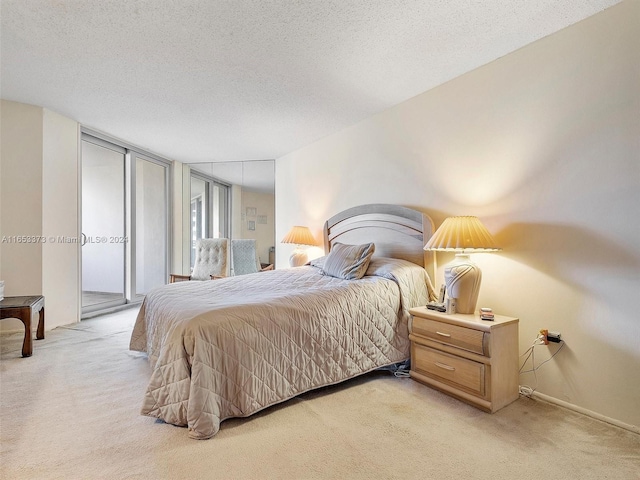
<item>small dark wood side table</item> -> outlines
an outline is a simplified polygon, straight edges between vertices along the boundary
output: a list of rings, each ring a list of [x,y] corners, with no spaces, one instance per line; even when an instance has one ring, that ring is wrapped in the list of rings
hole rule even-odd
[[[34,315],[39,312],[39,319],[36,336],[36,339],[44,339],[44,325],[45,319],[44,296],[15,296],[13,297],[6,297],[0,301],[0,319],[13,318],[19,319],[23,322],[25,329],[25,334],[22,351],[22,357],[32,356],[33,348],[31,326],[31,320]]]

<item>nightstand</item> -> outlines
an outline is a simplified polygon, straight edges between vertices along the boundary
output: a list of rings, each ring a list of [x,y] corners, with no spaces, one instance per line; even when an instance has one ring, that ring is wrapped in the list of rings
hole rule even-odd
[[[412,316],[409,326],[411,345],[411,377],[420,382],[444,392],[492,414],[518,398],[518,322],[517,318],[496,315],[494,321],[484,321],[476,314],[445,314],[422,307],[417,307],[410,310]]]

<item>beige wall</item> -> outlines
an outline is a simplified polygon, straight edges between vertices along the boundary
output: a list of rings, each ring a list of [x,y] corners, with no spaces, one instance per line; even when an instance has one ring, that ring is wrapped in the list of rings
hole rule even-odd
[[[81,312],[80,285],[80,267],[81,243],[58,241],[61,237],[67,239],[79,239],[81,235],[79,216],[80,209],[79,186],[79,127],[78,123],[44,108],[43,150],[42,215],[42,235],[49,239],[55,238],[56,242],[47,241],[43,246],[42,269],[43,289],[46,305],[46,322],[50,328],[79,321]]]
[[[39,107],[2,100],[1,193],[1,206],[0,229],[4,240],[1,245],[0,278],[5,281],[5,296],[43,294],[45,298],[46,329],[79,321],[80,314],[79,283],[79,244],[60,242],[60,235],[75,240],[79,236],[78,213],[78,123]],[[19,330],[23,325],[17,320],[8,320],[0,325],[1,330]],[[29,236],[34,243],[11,243],[12,236]]]
[[[640,48],[640,1],[623,3],[322,140],[276,160],[276,238],[281,238],[292,224],[306,224],[319,236],[324,220],[347,207],[369,203],[391,203],[424,209],[438,225],[449,215],[478,215],[505,249],[500,253],[473,256],[485,273],[479,303],[500,313],[520,317],[520,351],[525,352],[541,328],[560,331],[567,344],[562,351],[538,371],[538,392],[628,425],[640,427],[640,328],[636,301],[640,287],[640,223],[636,221],[640,204]],[[536,347],[536,362],[546,360],[556,347]],[[285,265],[290,251],[277,245],[277,264]],[[522,375],[521,384],[536,385],[532,375]],[[441,266],[452,257],[438,255]]]
[[[2,133],[1,156],[1,232],[3,240],[0,244],[2,262],[0,266],[0,279],[5,280],[5,296],[28,295],[42,295],[42,246],[41,242],[31,243],[15,243],[13,236],[28,236],[40,238],[42,234],[42,179],[43,172],[42,155],[43,133],[43,108],[2,100],[1,105],[1,127]],[[2,322],[1,328],[16,328],[22,325],[18,320]]]
[[[275,226],[275,202],[273,194],[261,193],[242,189],[241,196],[241,201],[242,209],[240,218],[245,220],[240,222],[240,235],[234,238],[255,239],[257,248],[261,263],[269,263],[269,248],[274,246]],[[246,215],[247,207],[256,208],[256,216],[251,217]],[[248,221],[255,221],[255,231],[248,230]],[[258,216],[266,216],[267,224],[258,223]]]

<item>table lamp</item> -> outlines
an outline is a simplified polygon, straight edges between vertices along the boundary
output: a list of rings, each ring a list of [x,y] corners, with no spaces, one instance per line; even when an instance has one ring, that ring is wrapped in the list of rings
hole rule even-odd
[[[456,259],[445,267],[445,278],[446,292],[450,298],[456,298],[456,312],[467,314],[474,313],[477,301],[482,275],[480,268],[470,260],[469,254],[476,252],[487,252],[500,250],[492,236],[476,216],[457,216],[447,218],[429,240],[423,250],[438,251],[451,251],[456,252]]]
[[[291,267],[303,266],[308,260],[307,252],[302,249],[302,246],[311,246],[316,245],[315,239],[308,228],[304,226],[294,226],[285,236],[280,243],[286,243],[295,244],[296,248],[290,257],[289,262]]]

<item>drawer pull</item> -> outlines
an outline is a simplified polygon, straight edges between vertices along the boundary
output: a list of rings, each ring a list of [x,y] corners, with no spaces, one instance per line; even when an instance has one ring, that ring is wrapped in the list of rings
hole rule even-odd
[[[435,362],[435,365],[443,369],[451,371],[455,371],[455,367],[454,367],[444,364],[437,362]]]
[[[451,335],[446,333],[441,333],[443,332],[436,331],[436,334],[444,337],[451,337]]]

